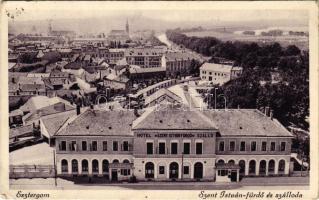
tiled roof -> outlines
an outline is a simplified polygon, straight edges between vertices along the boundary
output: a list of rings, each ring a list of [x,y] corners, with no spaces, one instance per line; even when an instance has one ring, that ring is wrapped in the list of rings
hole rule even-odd
[[[48,106],[53,105],[57,103],[62,102],[65,104],[71,105],[70,104],[70,103],[63,99],[59,97],[56,97],[50,98],[46,96],[35,96],[33,97],[32,97],[22,106],[19,108],[24,112],[37,110]]]
[[[20,90],[23,91],[36,91],[43,92],[45,91],[45,87],[44,82],[43,84],[39,85],[41,84],[24,84],[20,85]]]
[[[182,103],[182,99],[174,93],[164,88],[163,88],[159,90],[146,98],[145,99],[145,103],[146,105],[156,100],[157,99],[161,98],[163,96],[167,96],[175,100],[176,102],[181,103]]]
[[[69,119],[75,115],[75,112],[65,112],[58,115],[59,116],[54,115],[54,116],[42,119],[42,122],[46,129],[50,137],[51,137],[66,123]]]
[[[9,136],[9,138],[12,138],[21,136],[25,134],[32,133],[33,131],[33,125],[26,125],[28,126],[17,127],[19,128],[10,129]]]
[[[161,130],[159,129],[168,130],[216,130],[216,125],[200,112],[196,110],[183,109],[179,108],[175,108],[172,106],[168,106],[162,109],[153,109],[152,111],[143,113],[139,120],[134,123],[133,130]]]
[[[203,64],[200,68],[202,70],[210,70],[214,71],[223,72],[230,73],[232,68],[232,66],[231,65],[227,65],[212,63],[207,63],[207,62]]]
[[[213,121],[217,126],[222,137],[223,136],[255,136],[278,137],[292,137],[291,133],[284,128],[280,123],[275,120],[272,120],[259,111],[254,109],[229,109],[225,110],[211,110],[203,111],[203,114]]]
[[[60,113],[68,111],[75,110],[75,107],[70,105],[65,104],[61,102],[42,108],[38,110],[34,113],[32,113],[29,117],[24,120],[27,121],[28,121],[36,119],[45,116]]]
[[[79,136],[102,135],[114,135],[129,136],[133,136],[133,133],[131,131],[131,127],[133,122],[136,118],[134,111],[122,111],[124,110],[118,111],[117,110],[111,111],[107,111],[95,110],[89,109],[81,114],[75,119],[57,133],[56,136]]]

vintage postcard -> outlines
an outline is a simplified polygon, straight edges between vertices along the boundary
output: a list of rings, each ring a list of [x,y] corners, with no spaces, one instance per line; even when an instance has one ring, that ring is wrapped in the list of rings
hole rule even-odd
[[[318,11],[316,2],[279,2],[147,1],[69,1],[38,1],[32,2],[6,1],[1,3],[1,75],[0,84],[1,136],[0,198],[5,199],[276,199],[318,199]]]

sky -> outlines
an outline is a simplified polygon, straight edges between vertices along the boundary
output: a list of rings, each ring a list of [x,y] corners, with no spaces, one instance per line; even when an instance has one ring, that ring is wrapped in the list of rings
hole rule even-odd
[[[126,16],[130,18],[137,18],[141,16],[155,19],[159,19],[167,21],[207,21],[211,20],[226,21],[247,21],[288,19],[291,20],[308,21],[308,14],[307,10],[301,10],[302,7],[294,6],[284,6],[280,9],[279,4],[275,7],[271,3],[256,7],[253,3],[244,4],[236,3],[231,4],[227,2],[224,4],[213,2],[141,2],[97,2],[93,3],[83,2],[34,2],[30,3],[16,2],[8,2],[6,10],[15,16],[14,20],[19,21],[58,19],[70,19],[93,18],[120,16]],[[21,10],[23,7],[23,13]]]

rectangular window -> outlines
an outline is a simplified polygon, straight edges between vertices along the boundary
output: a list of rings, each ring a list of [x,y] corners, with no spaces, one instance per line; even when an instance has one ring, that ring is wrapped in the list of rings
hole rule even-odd
[[[267,142],[263,141],[262,144],[262,151],[266,151],[267,149]]]
[[[224,141],[220,141],[219,144],[219,151],[224,151]]]
[[[190,143],[186,142],[188,143],[184,143],[184,149],[183,154],[190,154]]]
[[[107,141],[103,141],[102,145],[103,143],[103,151],[107,151]]]
[[[240,151],[245,151],[246,147],[245,141],[241,141],[240,146]]]
[[[130,175],[130,169],[121,169],[121,175],[126,176]]]
[[[97,151],[97,141],[92,141],[92,151]]]
[[[252,141],[251,144],[251,151],[256,151],[257,146],[256,145],[256,141]]]
[[[87,151],[87,142],[86,141],[82,141],[82,151]]]
[[[230,141],[229,146],[229,150],[231,151],[235,151],[235,141]]]
[[[65,151],[66,151],[66,141],[61,141],[61,146],[60,150]]]
[[[165,167],[163,166],[159,166],[159,174],[165,174]]]
[[[276,147],[276,143],[275,142],[271,142],[271,146],[270,150],[273,151],[275,151]]]
[[[76,150],[76,141],[71,141],[71,149],[69,150],[74,151]]]
[[[123,151],[128,151],[129,147],[128,141],[124,141],[123,144]]]
[[[171,154],[177,154],[178,150],[178,144],[176,142],[172,142],[171,145]]]
[[[201,142],[197,142],[196,145],[196,154],[202,154],[202,143]]]
[[[165,144],[164,142],[160,142],[159,145],[159,154],[165,154],[165,147],[166,149]]]
[[[113,151],[118,151],[118,142],[117,141],[113,141]]]
[[[281,142],[280,149],[281,151],[285,151],[286,149],[286,142]]]
[[[189,166],[184,166],[183,171],[184,174],[187,175],[189,174]]]
[[[147,154],[153,154],[153,143],[151,142],[147,142]]]

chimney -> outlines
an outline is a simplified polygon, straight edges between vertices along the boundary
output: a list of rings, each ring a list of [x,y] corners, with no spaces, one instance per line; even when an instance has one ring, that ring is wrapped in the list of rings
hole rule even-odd
[[[270,117],[272,121],[273,119],[273,110],[271,108],[270,113]]]
[[[94,105],[92,104],[90,104],[90,109],[94,109]]]
[[[265,108],[265,115],[268,116],[269,116],[270,112],[270,108],[271,107],[267,106]]]
[[[76,112],[78,116],[81,112],[80,107],[78,104],[76,107]]]

